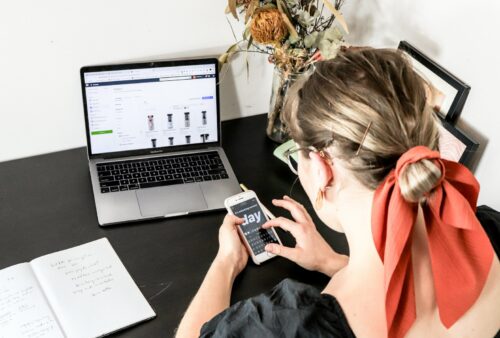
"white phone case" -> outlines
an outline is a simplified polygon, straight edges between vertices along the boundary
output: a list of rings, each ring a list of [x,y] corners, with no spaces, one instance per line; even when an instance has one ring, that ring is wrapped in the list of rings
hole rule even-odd
[[[256,199],[261,209],[266,220],[266,221],[270,219],[266,214],[262,205],[255,192],[250,190],[228,197],[225,201],[225,206],[229,213],[234,215],[231,209],[231,207],[252,198]],[[257,255],[253,252],[249,243],[240,226],[238,226],[238,231],[254,263],[258,265],[263,262],[267,260],[276,256],[275,254],[264,252]],[[269,229],[273,233],[277,240],[280,245],[282,244],[280,239],[277,234],[274,228]]]

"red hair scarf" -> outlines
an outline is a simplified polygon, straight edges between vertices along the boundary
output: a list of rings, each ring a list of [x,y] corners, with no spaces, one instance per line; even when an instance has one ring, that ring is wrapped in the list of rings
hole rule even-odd
[[[437,186],[422,205],[426,226],[436,299],[440,318],[445,327],[449,328],[473,305],[480,294],[488,276],[493,257],[492,245],[475,215],[476,203],[479,190],[479,184],[470,171],[460,164],[441,159],[439,153],[423,146],[417,146],[407,151],[397,162],[396,169],[391,171],[385,180],[375,191],[372,215],[372,229],[375,246],[384,265],[386,297],[385,301],[388,337],[393,338],[403,337],[411,327],[416,317],[416,310],[411,251],[412,241],[412,230],[417,218],[419,204],[407,202],[401,194],[398,179],[406,166],[424,159],[432,160],[441,167],[442,177]]]

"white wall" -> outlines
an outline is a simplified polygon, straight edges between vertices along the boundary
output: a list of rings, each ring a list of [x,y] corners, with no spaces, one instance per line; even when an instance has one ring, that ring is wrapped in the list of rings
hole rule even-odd
[[[19,0],[8,2],[1,7],[0,18],[0,161],[76,147],[85,145],[83,117],[78,70],[83,65],[143,59],[155,59],[193,55],[219,54],[235,40],[224,16],[225,0],[195,0],[189,1],[155,0],[132,1],[128,0],[72,0]],[[500,123],[497,102],[497,83],[500,76],[500,68],[497,63],[500,23],[497,16],[500,11],[500,1],[478,0],[472,3],[461,0],[345,0],[344,12],[352,31],[348,41],[354,44],[394,47],[403,39],[410,41],[471,85],[472,89],[459,125],[475,132],[485,147],[475,173],[483,187],[479,201],[500,210],[500,181],[496,176],[500,171]],[[265,57],[249,54],[251,73],[247,82],[243,56],[233,63],[221,84],[221,106],[223,119],[265,112],[268,106],[272,66],[267,64]],[[239,38],[242,26],[232,21]]]
[[[224,13],[226,0],[194,1],[149,0],[140,1],[114,0],[99,1],[95,0],[76,1],[58,0],[21,0],[8,2],[0,10],[0,161],[82,146],[86,145],[79,75],[79,68],[84,65],[136,60],[144,60],[203,55],[218,55],[235,41]],[[271,67],[265,59],[249,55],[249,60],[252,71],[247,82],[244,57],[240,56],[221,80],[221,107],[223,119],[265,112],[268,107],[268,101],[271,84]],[[237,36],[241,37],[243,25],[233,22]]]

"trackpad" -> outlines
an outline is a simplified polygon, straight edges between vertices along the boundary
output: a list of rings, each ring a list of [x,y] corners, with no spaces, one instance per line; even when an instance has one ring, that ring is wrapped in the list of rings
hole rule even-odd
[[[186,185],[179,185],[166,187],[150,188],[138,190],[135,192],[138,200],[141,213],[144,216],[161,216],[176,213],[192,211],[198,211],[206,209],[207,207],[202,191],[198,184],[190,184]]]

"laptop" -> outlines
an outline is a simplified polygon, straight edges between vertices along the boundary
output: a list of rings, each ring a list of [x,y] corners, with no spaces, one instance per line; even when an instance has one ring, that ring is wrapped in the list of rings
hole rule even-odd
[[[224,199],[241,191],[234,173],[221,146],[221,137],[217,58],[168,61],[128,64],[91,66],[82,67],[80,72],[83,97],[89,167],[99,224],[103,226],[132,221],[177,216],[224,208]]]

